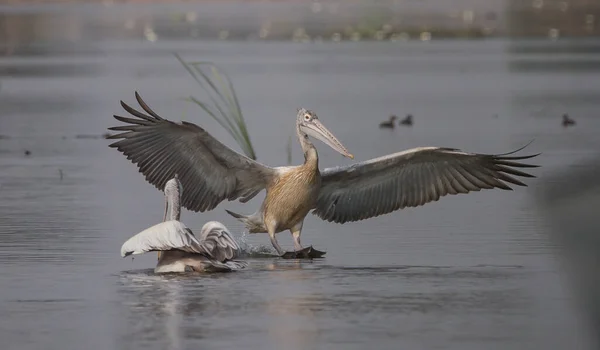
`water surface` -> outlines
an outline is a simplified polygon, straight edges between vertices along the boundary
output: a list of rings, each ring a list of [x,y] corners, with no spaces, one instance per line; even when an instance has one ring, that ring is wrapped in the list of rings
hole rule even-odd
[[[475,42],[295,44],[291,43],[238,43],[191,41],[149,42],[114,40],[94,43],[100,54],[51,53],[0,58],[0,284],[0,335],[5,349],[81,349],[83,343],[97,349],[214,349],[218,348],[313,349],[534,349],[586,348],[587,328],[548,235],[549,226],[534,195],[550,174],[596,154],[599,146],[600,66],[596,42]],[[190,94],[201,97],[200,91],[171,53],[182,52],[185,59],[217,61],[233,79],[260,162],[283,166],[287,160],[285,145],[293,129],[296,107],[312,108],[360,161],[417,146],[444,146],[485,153],[505,153],[536,139],[527,152],[544,152],[535,160],[544,167],[532,171],[539,178],[526,180],[530,187],[446,197],[434,203],[361,222],[338,225],[307,216],[302,242],[328,252],[325,259],[308,262],[254,257],[248,270],[222,275],[155,276],[156,254],[120,259],[119,248],[127,238],[162,219],[162,194],[144,181],[136,168],[103,139],[77,136],[101,134],[116,123],[112,115],[125,113],[119,106],[120,98],[134,105],[136,89],[162,117],[197,123],[238,151],[232,139],[196,107],[180,100]],[[262,194],[248,204],[223,203],[210,213],[198,214],[184,210],[182,220],[196,231],[208,220],[222,220],[247,248],[270,247],[267,235],[243,235],[242,227],[223,210],[251,213],[261,203]],[[376,125],[391,113],[415,115],[415,127],[380,131]],[[346,159],[319,143],[322,168],[347,163]],[[576,128],[562,129],[559,116],[566,111],[578,121]],[[293,143],[293,163],[302,161],[300,147]],[[291,236],[282,232],[279,242],[291,248]]]

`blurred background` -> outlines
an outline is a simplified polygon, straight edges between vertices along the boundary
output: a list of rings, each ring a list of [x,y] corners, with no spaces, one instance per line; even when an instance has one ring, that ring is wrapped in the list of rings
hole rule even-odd
[[[29,1],[3,0],[0,4],[0,312],[0,337],[3,349],[148,349],[234,348],[289,349],[597,349],[600,320],[600,282],[598,275],[600,245],[595,217],[600,211],[600,135],[600,2],[596,0],[522,0],[168,1]],[[267,235],[249,235],[223,209],[249,214],[259,207],[263,194],[246,204],[224,202],[210,213],[183,212],[182,221],[197,232],[207,220],[223,221],[245,248],[251,268],[231,274],[204,276],[156,276],[154,253],[122,260],[118,251],[126,238],[162,220],[163,198],[104,137],[108,127],[118,125],[112,114],[124,115],[119,100],[135,105],[134,90],[164,118],[196,123],[239,152],[241,148],[218,123],[185,97],[208,98],[174,54],[186,62],[207,61],[217,64],[233,83],[258,161],[275,166],[304,161],[293,133],[296,107],[311,108],[360,161],[418,146],[443,146],[481,153],[505,153],[535,140],[522,153],[541,153],[526,187],[446,197],[434,203],[359,222],[336,225],[309,215],[304,224],[303,243],[328,252],[325,259],[310,261],[279,260],[254,254],[271,250]],[[350,163],[319,142],[320,166],[328,167]],[[378,124],[393,114],[400,120],[411,114],[413,123],[382,129]],[[284,231],[278,240],[291,248],[291,238]]]

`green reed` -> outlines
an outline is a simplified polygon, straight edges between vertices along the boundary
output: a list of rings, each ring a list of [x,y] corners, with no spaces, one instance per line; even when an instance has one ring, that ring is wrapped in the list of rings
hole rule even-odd
[[[251,159],[256,160],[256,154],[253,147],[235,90],[231,81],[225,72],[214,64],[210,62],[186,62],[176,53],[175,56],[188,72],[206,93],[210,102],[205,102],[191,95],[184,99],[196,104],[210,116],[218,122],[234,139],[239,145],[244,153]]]

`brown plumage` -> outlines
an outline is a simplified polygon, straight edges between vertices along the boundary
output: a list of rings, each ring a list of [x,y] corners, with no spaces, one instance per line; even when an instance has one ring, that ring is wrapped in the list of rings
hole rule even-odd
[[[266,227],[274,226],[275,233],[290,229],[302,222],[307,214],[315,205],[321,183],[321,179],[318,167],[318,158],[315,156],[308,160],[302,165],[294,168],[284,173],[274,181],[274,184],[268,189],[263,209],[264,215],[264,219]]]
[[[322,180],[318,166],[318,153],[308,139],[308,135],[298,127],[297,132],[305,157],[305,163],[299,166],[283,167],[277,168],[278,174],[266,188],[267,193],[260,210],[251,215],[242,215],[227,210],[228,213],[244,223],[251,233],[269,233],[272,244],[282,257],[319,257],[325,254],[310,247],[305,249],[301,244],[300,237],[304,220],[310,211],[316,207]],[[286,230],[290,231],[294,241],[295,252],[284,252],[277,242],[275,235]],[[304,110],[300,110],[303,114],[298,115],[304,119],[303,115],[309,115],[312,121],[325,135],[329,134],[327,130],[318,120],[314,113]],[[340,151],[345,150],[340,143]],[[345,151],[349,158],[353,156]],[[331,134],[332,140],[338,141]]]

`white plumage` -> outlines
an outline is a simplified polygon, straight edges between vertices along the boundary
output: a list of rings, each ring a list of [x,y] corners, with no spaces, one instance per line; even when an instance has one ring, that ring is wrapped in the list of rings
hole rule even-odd
[[[168,181],[165,187],[166,206],[165,219],[170,219],[146,229],[127,240],[121,247],[121,256],[137,255],[152,251],[161,252],[155,273],[195,271],[230,271],[246,267],[247,263],[233,260],[239,256],[240,248],[227,229],[222,223],[215,221],[208,222],[204,225],[198,239],[186,225],[179,221],[180,206],[179,199],[182,187],[177,177]]]

